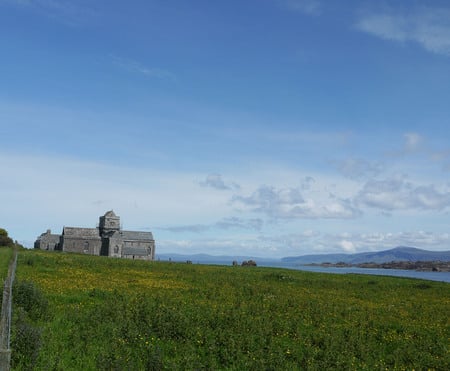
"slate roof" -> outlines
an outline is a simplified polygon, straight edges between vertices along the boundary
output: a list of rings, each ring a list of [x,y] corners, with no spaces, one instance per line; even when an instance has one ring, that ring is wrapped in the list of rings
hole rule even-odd
[[[100,238],[99,232],[99,228],[90,228],[68,227],[64,227],[63,230],[63,234],[65,237],[84,238]]]
[[[59,242],[60,236],[61,235],[46,233],[42,233],[38,238],[38,240],[43,240],[51,242]]]
[[[130,240],[153,240],[153,236],[151,232],[131,231],[120,231],[121,237],[122,235],[123,240],[127,241]]]

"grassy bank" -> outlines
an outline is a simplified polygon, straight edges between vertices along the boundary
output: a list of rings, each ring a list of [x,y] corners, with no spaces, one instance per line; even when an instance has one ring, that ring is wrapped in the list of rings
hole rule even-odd
[[[9,247],[0,247],[0,278],[2,282],[3,282],[7,275],[8,269],[9,264],[13,254],[13,249]]]
[[[0,247],[0,285],[1,289],[0,296],[0,307],[3,300],[3,285],[8,272],[8,267],[13,254],[13,249],[9,247]]]
[[[25,354],[30,348],[35,349],[35,354],[14,355],[16,369],[34,366],[38,369],[69,370],[175,369],[284,370],[307,369],[397,370],[422,369],[446,370],[450,367],[449,337],[450,285],[445,283],[377,276],[333,275],[269,268],[209,266],[155,262],[140,262],[70,254],[24,251],[19,254],[17,273],[19,292],[28,309],[22,311],[16,303],[16,313],[25,312],[26,319],[15,318],[31,326],[37,332],[32,346],[23,346]],[[27,297],[36,299],[39,305],[27,304]],[[16,342],[20,344],[20,334],[16,334]]]

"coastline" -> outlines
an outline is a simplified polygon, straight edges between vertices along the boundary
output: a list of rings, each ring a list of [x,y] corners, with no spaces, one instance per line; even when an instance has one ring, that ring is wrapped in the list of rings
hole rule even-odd
[[[368,262],[355,264],[342,262],[334,263],[330,263],[326,262],[322,263],[315,263],[305,264],[305,266],[317,266],[326,267],[341,268],[352,267],[372,269],[388,269],[411,270],[426,272],[450,272],[450,262],[446,261],[393,261],[382,263]]]

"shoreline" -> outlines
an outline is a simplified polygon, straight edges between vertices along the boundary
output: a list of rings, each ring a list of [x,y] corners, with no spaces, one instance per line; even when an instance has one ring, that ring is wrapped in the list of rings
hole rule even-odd
[[[359,268],[382,269],[393,269],[410,270],[426,272],[450,272],[450,262],[438,261],[394,261],[390,262],[382,263],[369,262],[353,264],[354,263],[347,263],[343,262],[333,263],[326,262],[322,263],[316,263],[304,264],[304,266],[331,268],[350,268],[354,267]]]

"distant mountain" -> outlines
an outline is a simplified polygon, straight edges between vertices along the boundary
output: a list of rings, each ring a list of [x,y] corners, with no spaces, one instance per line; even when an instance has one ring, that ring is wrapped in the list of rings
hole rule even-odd
[[[224,255],[216,256],[205,254],[175,254],[177,253],[156,254],[156,260],[180,262],[192,261],[192,263],[230,265],[235,259],[240,264],[245,260],[254,260],[259,265],[277,266],[281,264],[282,266],[311,264],[316,263],[318,264],[327,262],[332,263],[342,262],[352,264],[357,264],[370,262],[377,263],[382,263],[394,261],[450,261],[450,251],[431,251],[419,249],[411,247],[397,247],[389,250],[374,252],[367,252],[352,254],[321,254],[286,257],[279,259],[274,259],[251,256]]]
[[[281,258],[282,262],[297,265],[317,263],[318,264],[327,262],[330,263],[335,263],[342,262],[352,264],[356,264],[369,262],[380,263],[395,261],[450,261],[450,251],[431,251],[410,247],[405,247],[401,246],[388,250],[373,252],[367,252],[352,254],[327,254],[307,255]]]

